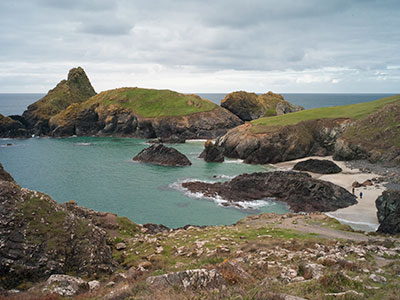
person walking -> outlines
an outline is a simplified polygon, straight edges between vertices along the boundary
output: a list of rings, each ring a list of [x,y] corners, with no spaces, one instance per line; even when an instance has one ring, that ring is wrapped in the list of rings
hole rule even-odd
[[[360,199],[362,199],[363,195],[362,191],[361,193],[360,191]]]

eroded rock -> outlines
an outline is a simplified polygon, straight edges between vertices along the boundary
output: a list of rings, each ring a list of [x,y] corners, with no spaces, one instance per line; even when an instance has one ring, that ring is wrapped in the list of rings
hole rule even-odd
[[[155,144],[147,148],[146,148],[133,158],[134,161],[138,161],[142,162],[151,163],[163,166],[176,166],[180,167],[192,165],[188,158],[177,150],[173,148],[167,147],[162,144]]]

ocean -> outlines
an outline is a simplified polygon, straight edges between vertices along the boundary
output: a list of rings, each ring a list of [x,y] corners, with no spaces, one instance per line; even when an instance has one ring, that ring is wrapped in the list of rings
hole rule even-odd
[[[193,141],[172,146],[186,155],[192,162],[193,166],[180,168],[164,167],[133,162],[132,158],[148,145],[145,140],[125,138],[73,137],[63,138],[0,139],[0,161],[21,186],[44,192],[60,203],[74,199],[79,205],[100,211],[106,211],[125,216],[138,223],[157,223],[172,227],[179,227],[187,224],[200,225],[214,225],[231,224],[248,215],[263,212],[283,213],[287,211],[287,206],[266,199],[251,203],[241,203],[246,209],[231,208],[222,206],[223,199],[206,199],[196,194],[191,194],[181,187],[181,183],[188,180],[199,180],[213,182],[227,180],[239,174],[271,170],[268,166],[243,164],[240,160],[227,160],[223,163],[206,163],[198,157],[203,148],[204,141]],[[388,96],[392,94],[284,94],[285,98],[296,104],[308,108],[369,101]],[[43,96],[42,94],[0,94],[0,113],[6,115],[21,114],[27,106]],[[225,94],[200,94],[200,95],[218,104]]]

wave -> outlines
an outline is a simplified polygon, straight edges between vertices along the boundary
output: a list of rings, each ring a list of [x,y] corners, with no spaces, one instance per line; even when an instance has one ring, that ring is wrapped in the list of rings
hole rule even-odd
[[[208,140],[206,139],[189,139],[184,142],[189,143],[200,143],[198,142],[204,143]]]
[[[75,146],[88,146],[93,145],[91,143],[87,142],[81,142],[79,143],[74,143]]]
[[[236,176],[225,175],[223,174],[221,175],[217,175],[213,176],[213,178],[220,179],[232,179],[236,177]]]
[[[208,183],[214,183],[217,181],[202,180],[190,178],[186,178],[181,180],[180,180],[169,185],[170,188],[183,192],[186,196],[197,199],[203,199],[210,200],[214,202],[219,206],[226,207],[230,207],[248,210],[257,210],[263,207],[275,205],[275,202],[273,198],[269,198],[257,200],[249,201],[243,201],[231,202],[225,199],[218,195],[214,196],[207,196],[200,192],[192,192],[182,186],[183,183],[187,182],[198,181]],[[229,176],[225,175],[221,175],[224,176]]]
[[[223,162],[227,163],[231,163],[240,164],[244,162],[244,160],[240,159],[228,159]]]
[[[352,225],[360,225],[365,226],[372,229],[374,231],[378,230],[379,224],[372,223],[366,222],[354,221],[338,217],[329,213],[325,213],[328,217],[333,218],[339,221],[339,222],[347,224],[351,226]]]

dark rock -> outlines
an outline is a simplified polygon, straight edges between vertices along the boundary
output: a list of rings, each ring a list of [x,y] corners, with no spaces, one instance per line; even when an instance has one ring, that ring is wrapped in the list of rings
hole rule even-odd
[[[293,168],[294,170],[303,171],[307,171],[320,174],[333,174],[341,172],[342,170],[338,165],[333,162],[329,160],[308,159],[308,160],[303,161],[296,163],[294,167]]]
[[[193,192],[198,192],[202,193],[206,196],[212,197],[219,196],[224,199],[233,202],[258,200],[272,197],[279,201],[287,203],[293,212],[321,212],[332,211],[352,205],[357,203],[356,197],[343,188],[325,181],[314,179],[306,173],[277,171],[262,173],[242,174],[227,182],[210,183],[200,182],[186,182],[181,185]]]
[[[223,149],[219,147],[218,147],[211,141],[209,140],[205,142],[204,149],[200,155],[199,158],[203,158],[206,162],[223,162],[224,160]]]
[[[368,179],[369,180],[365,180],[361,185],[365,187],[369,186],[373,186],[373,182],[372,181]]]
[[[357,188],[362,187],[362,183],[361,185],[358,181],[356,181],[352,183],[352,187],[355,188]]]
[[[146,232],[150,234],[155,234],[164,232],[168,232],[169,230],[169,228],[168,227],[161,224],[145,223],[147,224],[143,224],[143,227],[147,229],[147,231]]]
[[[175,149],[167,147],[162,144],[156,144],[144,149],[137,155],[132,159],[135,161],[145,162],[165,166],[187,166],[191,165],[191,163],[186,156],[181,153]]]
[[[26,281],[35,282],[48,278],[52,274],[74,274],[89,277],[112,273],[115,269],[116,264],[113,259],[110,247],[106,244],[106,232],[86,220],[71,213],[48,196],[42,193],[22,188],[3,173],[0,184],[0,286],[8,289],[13,288]]]
[[[28,137],[28,133],[24,125],[20,121],[0,114],[0,137],[3,138],[19,138]]]
[[[218,288],[221,288],[225,282],[219,271],[215,270],[197,269],[187,270],[179,272],[171,273],[166,274],[158,276],[152,276],[147,278],[146,283],[152,288],[158,289],[169,288],[178,287],[176,288],[191,289]]]
[[[15,182],[12,176],[4,169],[2,164],[0,162],[0,181],[4,181]]]
[[[377,215],[380,225],[377,231],[383,233],[396,234],[400,234],[400,191],[384,191],[381,196],[376,199]]]

